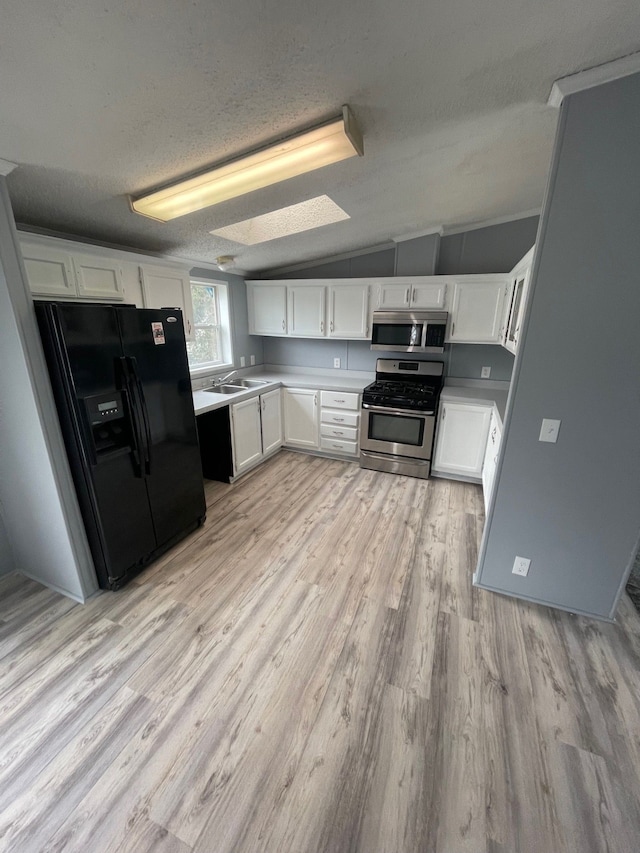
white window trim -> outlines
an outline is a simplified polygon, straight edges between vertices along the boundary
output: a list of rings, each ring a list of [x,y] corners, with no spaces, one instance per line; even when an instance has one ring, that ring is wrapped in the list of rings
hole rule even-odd
[[[219,319],[227,318],[228,323],[220,322],[220,336],[224,357],[223,362],[209,363],[196,367],[190,367],[190,377],[195,378],[200,378],[227,370],[234,367],[231,327],[233,323],[229,293],[229,284],[225,281],[210,279],[198,279],[194,278],[190,280],[190,285],[215,286],[218,298]],[[196,325],[194,320],[194,333]]]

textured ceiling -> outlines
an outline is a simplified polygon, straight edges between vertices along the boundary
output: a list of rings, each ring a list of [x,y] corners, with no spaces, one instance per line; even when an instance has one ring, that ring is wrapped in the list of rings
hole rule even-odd
[[[18,222],[104,241],[210,262],[222,254],[235,254],[239,268],[253,272],[358,249],[438,226],[450,227],[523,213],[541,206],[557,117],[545,103],[554,79],[639,49],[640,19],[636,0],[421,0],[324,0],[222,0],[205,2],[106,0],[0,0],[0,157],[21,165],[7,179]],[[342,103],[350,104],[365,138],[365,154],[163,225],[130,212],[126,197],[337,114]],[[244,246],[210,235],[209,231],[326,193],[351,216],[349,220],[254,246]]]

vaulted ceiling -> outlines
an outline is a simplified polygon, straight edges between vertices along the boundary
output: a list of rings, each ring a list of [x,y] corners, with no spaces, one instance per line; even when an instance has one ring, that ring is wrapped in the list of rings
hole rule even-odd
[[[395,237],[522,214],[541,207],[558,112],[545,104],[554,79],[618,57],[640,48],[640,19],[636,0],[449,0],[443,2],[362,0],[223,0],[204,2],[105,0],[2,0],[0,38],[0,157],[20,164],[8,179],[16,220],[28,225],[197,260],[212,261],[220,254],[234,254],[241,269],[254,272],[384,243]],[[365,154],[162,225],[130,212],[127,197],[336,115],[344,102],[350,105],[365,138]],[[342,222],[249,247],[208,234],[214,229],[327,193],[351,218]]]

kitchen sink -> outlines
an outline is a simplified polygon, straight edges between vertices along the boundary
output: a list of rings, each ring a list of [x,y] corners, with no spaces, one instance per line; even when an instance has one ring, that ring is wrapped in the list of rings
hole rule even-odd
[[[260,387],[269,384],[266,380],[261,380],[251,379],[241,378],[243,379],[234,380],[233,384],[243,386],[249,388]]]
[[[226,384],[222,384],[224,385],[211,387],[204,389],[205,391],[213,393],[226,394],[234,394],[242,392],[248,390],[245,386]]]

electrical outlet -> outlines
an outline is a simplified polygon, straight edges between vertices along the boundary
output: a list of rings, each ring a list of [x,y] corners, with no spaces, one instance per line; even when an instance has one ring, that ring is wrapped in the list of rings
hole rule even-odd
[[[255,355],[250,355],[250,365],[255,365]]]
[[[558,438],[559,429],[561,424],[561,420],[547,419],[543,419],[542,421],[539,439],[540,442],[547,442],[556,443]]]
[[[240,356],[240,366],[241,368],[245,367],[246,361],[246,360],[245,356]]]
[[[490,378],[491,371],[491,367],[489,366],[483,366],[481,369],[481,378],[486,379]]]
[[[513,566],[512,573],[521,576],[526,577],[528,573],[531,562],[531,560],[527,558],[516,556]]]
[[[341,360],[339,357],[335,357],[337,358],[334,358],[333,363],[334,368],[340,368],[341,364]]]

